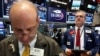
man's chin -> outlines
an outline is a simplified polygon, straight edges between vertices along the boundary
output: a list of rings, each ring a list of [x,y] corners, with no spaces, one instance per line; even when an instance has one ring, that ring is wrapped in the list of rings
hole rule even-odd
[[[26,41],[22,41],[22,42],[24,45],[28,45],[30,43]]]
[[[29,43],[23,43],[23,45],[29,45]]]

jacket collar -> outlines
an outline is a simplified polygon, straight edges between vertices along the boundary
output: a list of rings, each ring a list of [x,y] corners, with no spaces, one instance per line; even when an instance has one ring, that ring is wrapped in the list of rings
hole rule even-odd
[[[44,48],[46,47],[48,42],[46,40],[45,36],[43,35],[39,32],[37,32],[37,40],[35,45],[35,49],[36,48],[46,49]],[[19,56],[19,51],[18,42],[17,38],[13,35],[9,41],[10,43],[14,45],[15,52],[14,50],[13,55],[14,56]]]

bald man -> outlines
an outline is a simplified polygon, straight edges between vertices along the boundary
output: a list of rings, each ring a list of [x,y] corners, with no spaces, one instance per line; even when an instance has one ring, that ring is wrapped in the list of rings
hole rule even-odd
[[[43,35],[37,31],[37,29],[39,25],[40,20],[39,19],[37,11],[37,8],[33,5],[34,4],[28,1],[18,1],[14,3],[11,7],[10,12],[10,17],[9,15],[11,23],[11,24],[14,31],[14,35],[11,35],[13,36],[7,38],[0,42],[0,56],[27,56],[25,55],[30,56],[56,56],[63,55],[63,52],[62,51],[56,42],[49,37]]]

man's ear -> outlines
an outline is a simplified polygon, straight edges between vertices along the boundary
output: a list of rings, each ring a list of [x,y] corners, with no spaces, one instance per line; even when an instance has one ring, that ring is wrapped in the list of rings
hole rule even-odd
[[[37,20],[38,26],[40,22],[40,17],[38,15],[36,22]]]

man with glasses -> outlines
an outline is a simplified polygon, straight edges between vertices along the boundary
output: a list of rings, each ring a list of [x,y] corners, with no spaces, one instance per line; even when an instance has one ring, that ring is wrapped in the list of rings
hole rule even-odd
[[[96,43],[98,43],[97,40],[96,35],[94,31],[95,30],[93,30],[89,28],[85,27],[86,13],[85,11],[81,10],[80,10],[76,12],[75,15],[75,27],[72,29],[67,30],[64,35],[64,37],[62,41],[62,46],[61,46],[64,51],[66,54],[66,55],[71,56],[95,56],[95,55],[98,50],[99,45]]]

